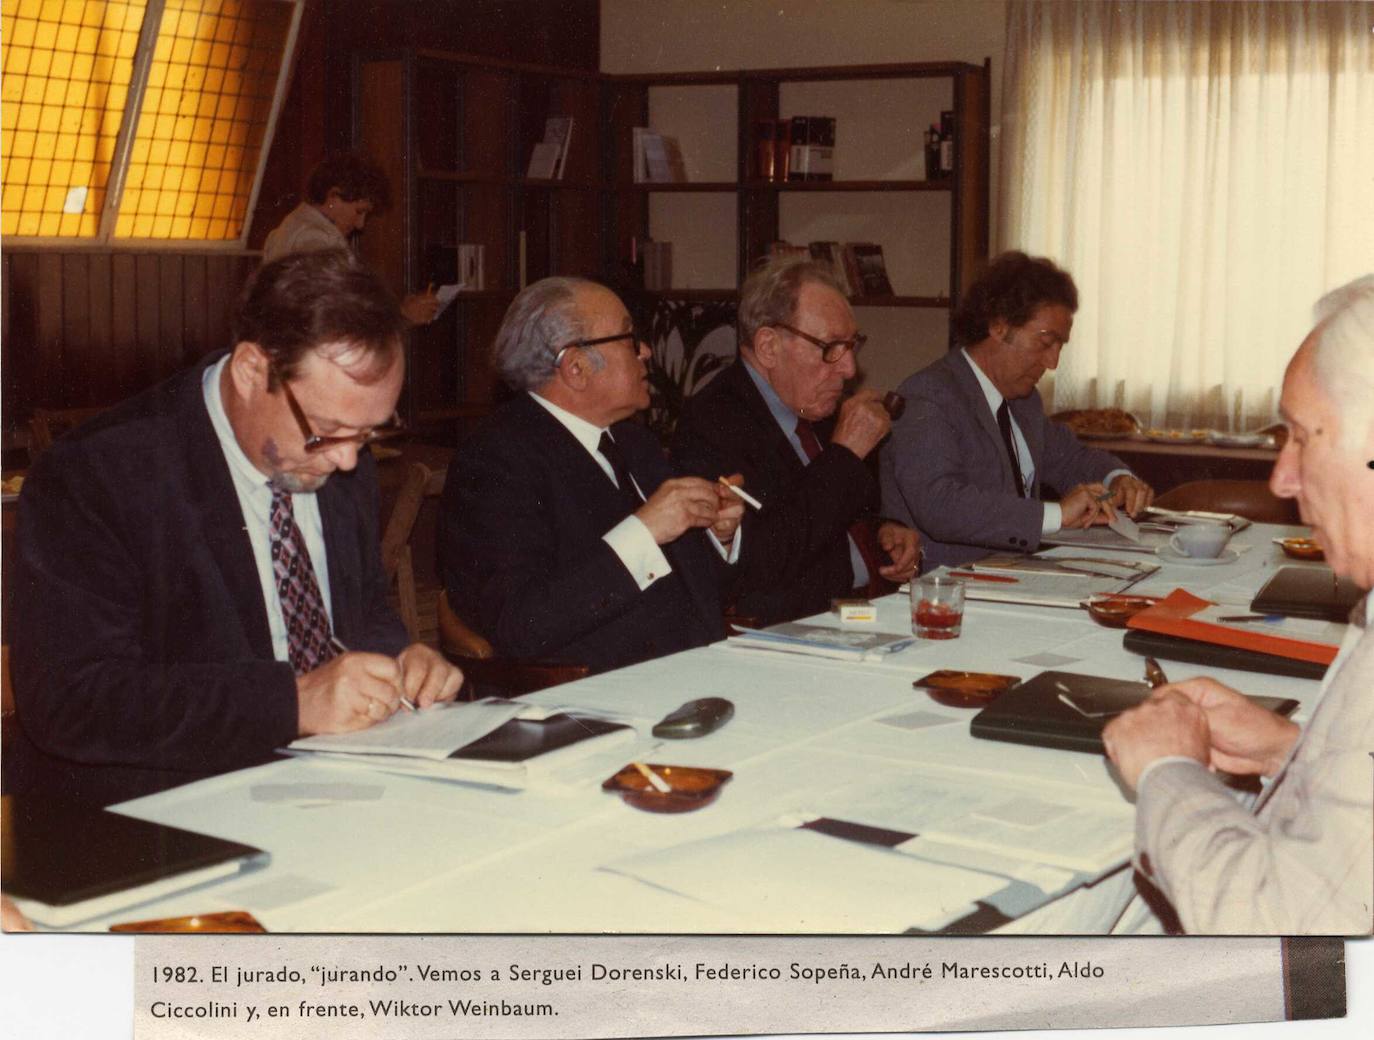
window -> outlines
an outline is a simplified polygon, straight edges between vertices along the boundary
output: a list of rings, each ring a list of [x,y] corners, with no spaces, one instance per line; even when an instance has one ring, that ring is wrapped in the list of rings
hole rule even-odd
[[[138,244],[198,242],[242,246],[277,108],[283,92],[302,4],[293,0],[2,0],[3,77],[0,86],[0,179],[4,180],[0,234],[34,241]]]
[[[1311,325],[1311,307],[1324,292],[1374,269],[1374,132],[1374,5],[1366,2],[1298,3],[1028,3],[1009,4],[1000,168],[1000,239],[1007,247],[1050,256],[1072,273],[1080,289],[1080,309],[1052,391],[1055,407],[1124,407],[1149,425],[1253,429],[1274,419],[1284,365]]]

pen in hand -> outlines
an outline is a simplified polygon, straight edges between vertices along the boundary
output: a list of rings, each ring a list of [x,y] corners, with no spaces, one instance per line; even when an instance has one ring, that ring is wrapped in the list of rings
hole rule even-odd
[[[329,641],[329,646],[336,654],[340,655],[350,652],[349,650],[336,635],[331,634]],[[417,711],[415,703],[405,696],[401,694],[400,702],[405,709],[410,712]]]

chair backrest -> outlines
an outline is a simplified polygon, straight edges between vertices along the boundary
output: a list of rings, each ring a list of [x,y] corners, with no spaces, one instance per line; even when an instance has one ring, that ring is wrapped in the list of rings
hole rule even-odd
[[[48,448],[56,438],[106,410],[106,406],[56,409],[35,408],[29,423],[30,435],[28,452],[31,463]]]
[[[1276,498],[1269,489],[1267,482],[1258,480],[1217,479],[1188,482],[1177,486],[1159,495],[1154,502],[1160,507],[1181,510],[1198,510],[1231,513],[1259,523],[1297,524],[1301,522],[1296,503],[1292,500]]]
[[[511,696],[539,690],[584,678],[591,672],[587,665],[504,659],[496,656],[492,645],[460,619],[450,606],[446,592],[440,591],[438,603],[438,623],[441,649],[463,670],[469,696],[481,696],[492,691]]]
[[[381,549],[384,572],[389,582],[394,582],[397,590],[399,614],[412,640],[418,640],[420,626],[418,596],[411,539],[424,498],[442,494],[445,472],[433,470],[418,461],[408,465],[382,536]]]

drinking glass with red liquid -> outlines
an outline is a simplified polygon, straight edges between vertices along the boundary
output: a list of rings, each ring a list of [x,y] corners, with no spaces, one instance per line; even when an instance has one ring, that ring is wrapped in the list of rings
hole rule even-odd
[[[920,639],[952,639],[960,636],[964,605],[964,582],[946,575],[932,574],[913,579],[910,585],[910,595],[913,633]]]

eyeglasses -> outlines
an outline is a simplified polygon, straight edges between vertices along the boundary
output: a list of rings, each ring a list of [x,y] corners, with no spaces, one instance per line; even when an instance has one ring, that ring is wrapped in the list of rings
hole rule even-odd
[[[361,446],[395,436],[404,431],[404,425],[398,413],[394,412],[390,419],[382,425],[361,433],[343,436],[324,436],[314,433],[304,412],[286,380],[278,374],[278,378],[289,408],[304,438],[304,447],[307,453],[313,454],[322,452],[341,445]]]
[[[822,358],[827,363],[838,363],[848,351],[859,351],[867,341],[866,333],[856,332],[852,338],[829,341],[822,340],[788,324],[779,322],[773,326],[782,329],[822,349]]]
[[[554,356],[554,368],[559,367],[567,351],[577,347],[584,349],[622,340],[629,340],[636,353],[643,338],[637,329],[633,328],[625,332],[591,339],[582,339],[576,340],[560,348]]]
[[[1054,330],[1040,329],[1031,334],[1035,346],[1042,351],[1061,349],[1067,344]]]

